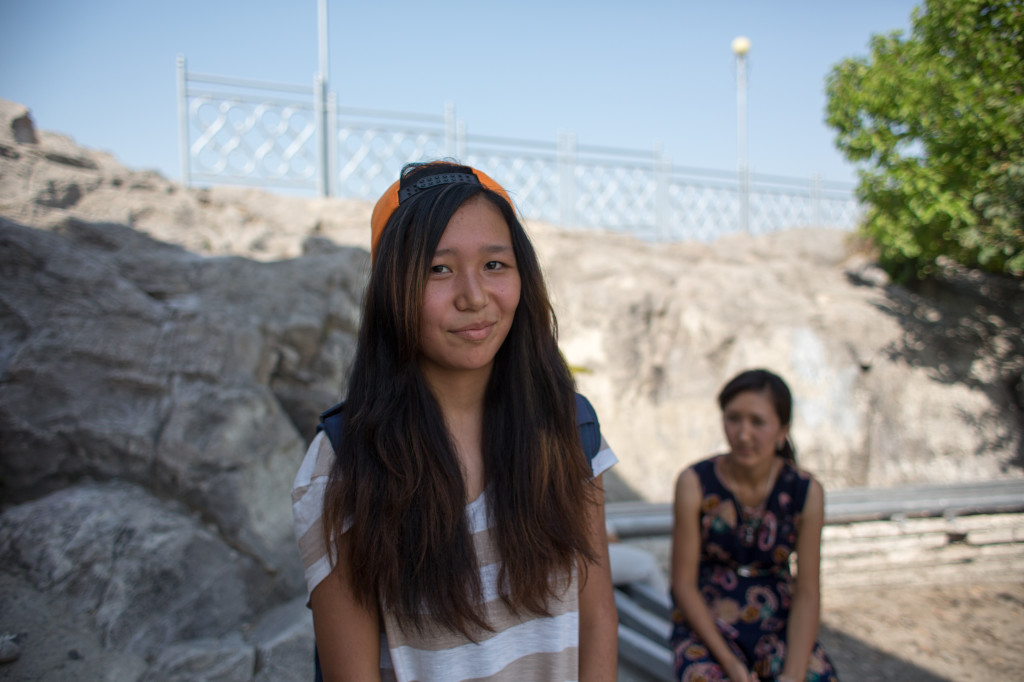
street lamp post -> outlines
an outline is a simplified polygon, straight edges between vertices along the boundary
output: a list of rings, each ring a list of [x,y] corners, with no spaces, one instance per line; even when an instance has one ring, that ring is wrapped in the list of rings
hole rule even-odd
[[[736,56],[737,74],[737,132],[738,154],[738,194],[741,229],[745,232],[749,232],[749,170],[747,160],[747,107],[746,100],[747,78],[746,71],[747,55],[751,47],[751,42],[746,36],[738,36],[731,43],[732,50]]]
[[[318,0],[318,71],[315,76],[315,108],[317,139],[319,150],[317,181],[319,196],[329,196],[333,194],[332,187],[333,174],[331,170],[332,160],[331,108],[328,103],[329,93],[329,73],[328,13],[327,0]]]

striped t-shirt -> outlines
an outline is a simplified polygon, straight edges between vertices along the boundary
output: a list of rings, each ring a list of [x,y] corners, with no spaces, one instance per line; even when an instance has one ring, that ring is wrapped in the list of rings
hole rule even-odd
[[[500,598],[497,587],[500,566],[498,552],[492,537],[486,491],[466,507],[486,602],[483,612],[493,631],[473,632],[475,642],[459,634],[442,629],[405,632],[390,613],[382,612],[381,653],[380,673],[383,681],[465,681],[578,680],[578,635],[579,629],[578,584],[576,574],[556,592],[561,596],[548,604],[549,616],[543,617],[528,613],[512,614]],[[305,570],[308,594],[330,573],[330,561],[322,534],[322,509],[324,492],[335,458],[329,439],[321,432],[313,439],[295,479],[292,495],[296,538]],[[602,437],[600,450],[591,461],[594,476],[600,475],[617,462],[617,458]]]

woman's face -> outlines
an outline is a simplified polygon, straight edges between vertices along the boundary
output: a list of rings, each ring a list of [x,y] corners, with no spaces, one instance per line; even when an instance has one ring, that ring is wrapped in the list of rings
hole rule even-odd
[[[496,354],[508,334],[519,301],[521,284],[508,225],[499,210],[486,198],[478,196],[470,199],[454,213],[437,245],[425,286],[420,331],[421,368],[429,381],[462,372],[484,372],[488,377]]]
[[[754,465],[770,459],[775,455],[776,448],[782,444],[788,434],[789,426],[781,424],[768,389],[758,391],[745,391],[736,395],[723,409],[723,427],[732,453],[740,462],[750,465]]]

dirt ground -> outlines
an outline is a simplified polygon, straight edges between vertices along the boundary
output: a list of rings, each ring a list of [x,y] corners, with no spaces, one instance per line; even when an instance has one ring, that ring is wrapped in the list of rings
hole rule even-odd
[[[890,588],[861,588],[840,594],[825,594],[820,638],[832,657],[844,682],[895,681],[931,682],[950,681],[1018,682],[1024,678],[1024,648],[1019,640],[1024,628],[1024,576],[1020,572],[1006,577],[1014,582]]]

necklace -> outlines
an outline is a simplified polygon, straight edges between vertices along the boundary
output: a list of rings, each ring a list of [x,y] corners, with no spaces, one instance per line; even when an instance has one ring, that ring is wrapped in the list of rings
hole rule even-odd
[[[759,502],[756,506],[747,506],[738,497],[736,480],[732,473],[731,461],[726,459],[723,471],[726,475],[726,482],[733,495],[739,515],[737,529],[741,542],[745,546],[752,546],[761,527],[764,513],[775,477],[776,467],[774,459],[765,484],[765,488]]]

